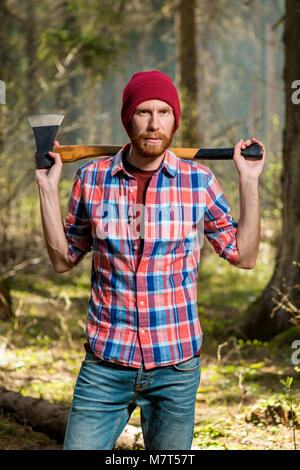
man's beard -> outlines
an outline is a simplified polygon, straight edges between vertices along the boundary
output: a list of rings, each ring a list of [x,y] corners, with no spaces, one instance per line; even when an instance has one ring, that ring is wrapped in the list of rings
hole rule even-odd
[[[160,156],[170,147],[173,136],[173,132],[168,136],[158,133],[152,135],[150,134],[143,134],[137,137],[133,136],[131,131],[130,133],[130,137],[132,145],[136,148],[141,155],[146,158],[154,158]],[[160,138],[161,140],[157,143],[150,142],[146,140],[148,138]]]

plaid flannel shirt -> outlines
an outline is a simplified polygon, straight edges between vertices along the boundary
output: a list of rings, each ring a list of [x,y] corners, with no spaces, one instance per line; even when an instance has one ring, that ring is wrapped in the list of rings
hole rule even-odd
[[[77,170],[68,206],[68,214],[65,220],[64,227],[69,246],[68,259],[76,265],[86,253],[92,251],[91,291],[86,327],[87,341],[95,355],[104,360],[133,367],[141,367],[134,360],[134,348],[140,345],[146,369],[177,363],[193,357],[200,349],[203,335],[198,316],[197,293],[197,282],[201,245],[201,232],[205,235],[218,255],[234,265],[238,255],[236,241],[237,224],[230,214],[230,207],[212,171],[199,162],[178,158],[169,148],[158,170],[154,172],[147,189],[145,206],[137,205],[137,180],[124,169],[122,154],[128,143],[113,157],[100,158],[82,166]],[[140,236],[144,238],[143,252],[137,269],[135,263],[134,240]],[[137,233],[137,224],[141,229]]]

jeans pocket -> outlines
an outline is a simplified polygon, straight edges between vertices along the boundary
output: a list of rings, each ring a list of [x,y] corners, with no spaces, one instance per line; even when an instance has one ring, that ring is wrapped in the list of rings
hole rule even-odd
[[[200,356],[195,356],[190,359],[173,365],[174,368],[179,371],[184,372],[189,372],[194,371],[200,368],[201,367]]]
[[[83,364],[99,364],[102,360],[94,355],[93,353],[87,352],[86,351],[85,359],[84,357]]]

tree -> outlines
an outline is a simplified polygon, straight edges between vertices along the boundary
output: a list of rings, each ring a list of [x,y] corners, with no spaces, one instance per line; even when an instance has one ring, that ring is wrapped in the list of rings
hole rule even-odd
[[[177,79],[180,93],[182,112],[181,139],[185,146],[197,146],[199,142],[198,123],[197,98],[197,77],[196,73],[197,67],[196,44],[196,0],[185,0],[179,2],[176,13],[176,34],[177,56],[176,60],[177,72]]]
[[[114,2],[90,0],[84,4],[79,0],[56,0],[41,2],[34,0],[21,3],[16,0],[0,0],[0,20],[2,18],[0,36],[0,77],[7,85],[7,105],[1,107],[0,154],[0,319],[8,320],[13,314],[10,293],[10,279],[18,272],[28,267],[32,269],[32,261],[48,260],[41,231],[36,183],[34,178],[33,137],[27,119],[28,114],[47,112],[61,112],[67,115],[65,122],[71,121],[69,132],[77,125],[77,129],[90,130],[92,124],[96,127],[92,106],[95,102],[95,86],[92,79],[102,80],[115,63],[124,43],[119,30],[122,24],[121,14],[124,4],[123,0]],[[75,144],[78,133],[72,135]]]
[[[299,183],[300,173],[300,157],[299,153],[300,137],[300,105],[292,102],[292,82],[300,78],[300,31],[299,27],[300,17],[300,3],[293,0],[285,0],[285,26],[283,38],[285,57],[285,63],[283,76],[285,92],[285,126],[283,134],[283,167],[281,180],[282,186],[282,230],[276,258],[275,268],[271,279],[256,303],[247,313],[243,330],[247,337],[267,340],[289,327],[289,315],[283,307],[278,305],[284,295],[288,295],[290,300],[295,307],[299,309],[300,303],[299,274],[300,242],[299,232],[300,226],[300,207],[299,203],[300,191]],[[275,308],[276,312],[272,315]]]

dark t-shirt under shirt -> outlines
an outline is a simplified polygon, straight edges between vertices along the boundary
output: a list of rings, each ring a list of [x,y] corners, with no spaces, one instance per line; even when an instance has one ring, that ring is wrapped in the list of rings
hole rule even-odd
[[[123,163],[126,171],[135,177],[137,181],[137,197],[136,204],[145,205],[146,196],[146,192],[153,173],[158,170],[147,170],[149,171],[142,170],[136,167],[127,161],[127,152],[124,152],[123,157]],[[144,243],[144,238],[139,237],[134,240],[133,246],[135,254],[135,264],[137,270],[142,255]],[[140,224],[138,224],[136,228],[137,228],[137,232],[140,232]],[[136,211],[136,217],[139,217],[140,215],[139,211]]]

